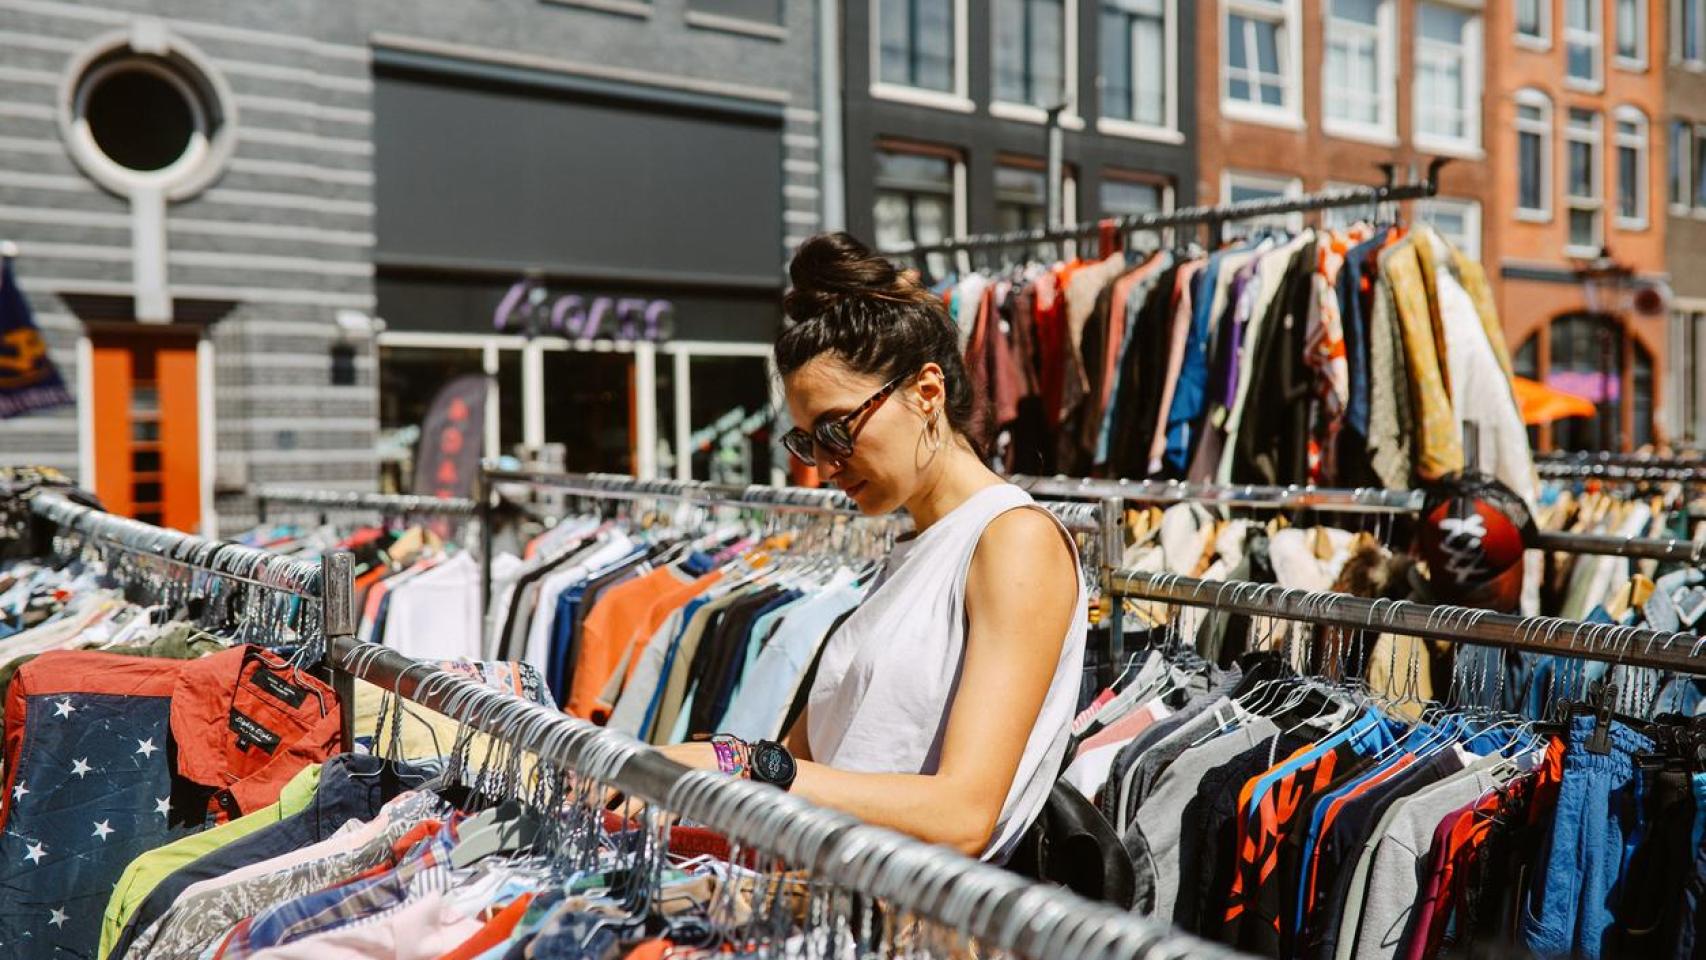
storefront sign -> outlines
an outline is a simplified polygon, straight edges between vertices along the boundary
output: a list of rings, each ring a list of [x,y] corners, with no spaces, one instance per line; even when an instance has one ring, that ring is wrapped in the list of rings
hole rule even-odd
[[[416,494],[443,497],[471,497],[482,451],[488,378],[485,374],[467,374],[450,381],[437,394],[423,424],[417,456],[413,490]]]
[[[34,322],[30,309],[16,283],[11,259],[0,260],[0,420],[75,403],[49,356],[46,344]]]
[[[674,305],[669,300],[634,297],[591,296],[576,294],[553,295],[538,280],[524,279],[510,286],[494,312],[494,326],[499,332],[521,333],[527,336],[559,336],[574,340],[647,341],[656,343],[670,340],[673,331]]]

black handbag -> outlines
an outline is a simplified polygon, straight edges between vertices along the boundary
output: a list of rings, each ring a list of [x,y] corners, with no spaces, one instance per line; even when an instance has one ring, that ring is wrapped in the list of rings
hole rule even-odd
[[[1113,827],[1091,802],[1064,780],[1057,780],[1040,815],[1021,837],[1006,865],[1007,869],[1033,879],[1061,885],[1082,896],[1129,910],[1135,899],[1135,871],[1131,858]]]

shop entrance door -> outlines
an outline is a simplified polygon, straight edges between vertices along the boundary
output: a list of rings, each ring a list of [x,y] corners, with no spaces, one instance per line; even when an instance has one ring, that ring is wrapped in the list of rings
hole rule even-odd
[[[188,532],[198,532],[201,510],[198,417],[197,332],[129,330],[91,333],[95,475],[95,491],[110,512]]]

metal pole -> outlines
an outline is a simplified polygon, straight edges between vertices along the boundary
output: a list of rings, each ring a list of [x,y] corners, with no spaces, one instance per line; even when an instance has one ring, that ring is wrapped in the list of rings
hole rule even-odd
[[[1123,598],[1116,595],[1111,574],[1124,563],[1124,525],[1125,519],[1123,501],[1120,497],[1106,497],[1100,503],[1100,535],[1102,547],[1102,596],[1108,607],[1108,622],[1110,633],[1110,653],[1115,671],[1119,670],[1125,659],[1125,646],[1123,632]]]
[[[332,551],[322,556],[320,572],[323,632],[325,636],[327,665],[330,671],[332,686],[339,700],[341,750],[346,753],[353,752],[356,720],[354,677],[339,667],[331,652],[340,643],[354,643],[356,630],[354,602],[354,555],[348,551]]]
[[[1047,183],[1047,226],[1049,230],[1058,230],[1064,224],[1063,197],[1063,131],[1060,124],[1060,117],[1068,105],[1063,102],[1049,108],[1047,112],[1047,165],[1046,169]]]
[[[1124,569],[1109,574],[1117,593],[1146,600],[1213,608],[1230,613],[1296,620],[1360,631],[1380,631],[1455,643],[1470,643],[1517,651],[1577,657],[1689,673],[1706,673],[1706,639],[1696,635],[1544,617],[1524,617],[1460,607],[1361,598],[1348,595],[1285,589],[1275,585],[1238,581],[1218,582]]]

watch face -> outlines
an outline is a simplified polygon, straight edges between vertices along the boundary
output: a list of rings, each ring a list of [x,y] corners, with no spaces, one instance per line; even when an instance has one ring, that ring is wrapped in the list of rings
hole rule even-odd
[[[788,784],[795,775],[795,766],[793,758],[786,750],[772,744],[755,745],[751,758],[757,779],[774,784]]]

